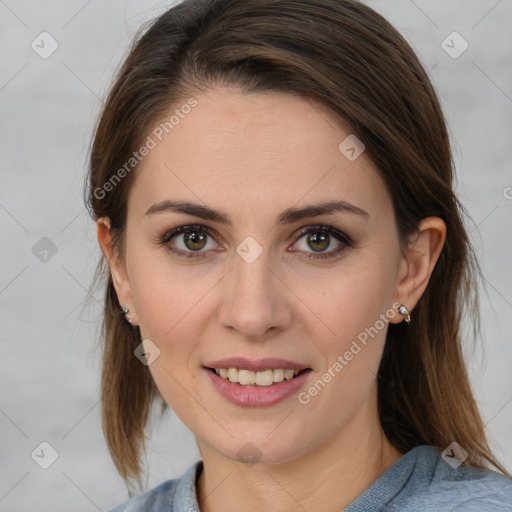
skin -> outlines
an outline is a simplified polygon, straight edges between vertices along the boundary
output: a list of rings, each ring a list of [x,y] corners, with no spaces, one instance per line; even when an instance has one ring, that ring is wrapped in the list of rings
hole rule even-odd
[[[247,94],[236,89],[213,88],[196,96],[198,105],[145,157],[129,196],[123,255],[112,249],[108,218],[97,220],[98,241],[110,265],[120,305],[128,304],[133,324],[160,349],[160,356],[148,367],[164,399],[195,435],[205,465],[196,489],[202,512],[251,510],[294,511],[302,507],[307,510],[338,511],[347,506],[402,455],[387,441],[378,419],[376,376],[385,341],[387,324],[308,404],[300,404],[295,394],[272,407],[245,408],[228,402],[215,390],[201,365],[213,360],[236,355],[254,359],[279,356],[313,368],[304,391],[343,355],[361,332],[372,325],[398,301],[412,311],[424,291],[444,243],[446,228],[441,218],[425,218],[406,252],[401,250],[391,200],[375,167],[365,152],[351,162],[337,148],[351,131],[323,107],[293,96],[274,93]],[[155,241],[158,236],[176,227],[194,224],[209,227],[215,234],[201,250],[205,258],[180,258]],[[308,235],[297,234],[300,227],[330,226],[351,237],[353,244],[331,259],[307,259],[319,246],[308,244]],[[285,225],[275,222],[284,209],[340,199],[365,211],[369,217],[339,211]],[[144,215],[152,205],[171,198],[196,202],[222,211],[232,219],[232,227],[181,213],[166,212]],[[262,247],[262,253],[250,264],[237,254],[236,247],[249,235]],[[247,442],[259,459],[256,464],[244,464],[237,453]],[[194,253],[181,233],[167,244]],[[343,244],[332,235],[320,252],[332,253]],[[404,319],[397,312],[389,321],[399,323]]]

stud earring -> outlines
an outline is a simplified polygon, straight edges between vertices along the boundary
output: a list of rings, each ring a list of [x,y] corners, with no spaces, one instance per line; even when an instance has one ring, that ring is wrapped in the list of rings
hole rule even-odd
[[[129,311],[128,305],[125,305],[124,309],[123,309],[121,314],[123,315],[128,322],[128,323],[132,324],[132,320],[126,315],[130,312]]]
[[[409,324],[410,324],[411,320],[410,313],[408,309],[403,305],[400,305],[399,309],[398,307],[398,311],[402,316],[403,314],[406,323]]]

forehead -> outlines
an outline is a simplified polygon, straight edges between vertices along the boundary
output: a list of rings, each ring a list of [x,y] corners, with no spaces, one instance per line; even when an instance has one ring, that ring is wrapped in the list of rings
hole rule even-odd
[[[156,202],[172,198],[200,200],[211,205],[250,209],[261,213],[262,208],[269,209],[332,199],[348,200],[365,210],[390,207],[383,183],[376,169],[364,151],[357,159],[347,158],[345,140],[352,135],[349,128],[325,107],[307,99],[280,93],[245,93],[235,89],[218,88],[193,96],[197,104],[193,109],[184,109],[179,117],[175,117],[172,129],[164,123],[181,107],[175,104],[170,110],[169,115],[155,124],[155,128],[166,126],[169,133],[164,132],[160,140],[152,133],[148,134],[156,142],[137,170],[137,178],[130,194],[130,201],[138,212]]]

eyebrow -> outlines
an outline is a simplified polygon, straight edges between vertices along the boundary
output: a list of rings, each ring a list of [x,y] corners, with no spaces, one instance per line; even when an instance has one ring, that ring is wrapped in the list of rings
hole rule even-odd
[[[298,208],[290,208],[283,211],[277,219],[277,223],[282,224],[290,224],[305,218],[310,218],[332,213],[337,212],[349,213],[357,215],[366,219],[371,218],[367,212],[356,206],[341,200],[335,200],[313,205],[309,205]],[[146,216],[166,212],[187,214],[211,221],[227,225],[232,227],[232,222],[227,214],[204,205],[188,201],[176,200],[165,200],[161,202],[153,204],[145,213]]]

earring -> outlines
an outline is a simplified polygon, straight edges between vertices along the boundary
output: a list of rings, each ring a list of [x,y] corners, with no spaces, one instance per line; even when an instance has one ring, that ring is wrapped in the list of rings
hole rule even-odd
[[[406,323],[409,324],[410,324],[411,319],[409,310],[403,305],[400,305],[399,309],[398,307],[398,311],[402,316],[403,314]]]
[[[125,317],[128,322],[128,323],[132,324],[132,320],[126,315],[130,312],[129,311],[128,305],[125,305],[124,309],[123,309],[121,314]]]

